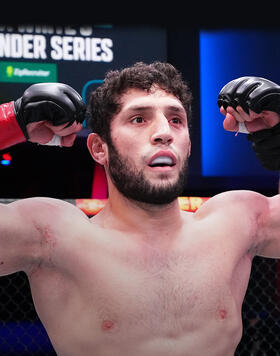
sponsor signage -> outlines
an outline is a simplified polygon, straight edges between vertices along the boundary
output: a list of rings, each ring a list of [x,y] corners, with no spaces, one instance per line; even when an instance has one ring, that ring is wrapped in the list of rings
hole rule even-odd
[[[30,63],[26,62],[14,62],[2,61],[0,64],[0,82],[27,83],[50,82],[57,82],[57,68],[56,64],[37,63],[35,62]]]

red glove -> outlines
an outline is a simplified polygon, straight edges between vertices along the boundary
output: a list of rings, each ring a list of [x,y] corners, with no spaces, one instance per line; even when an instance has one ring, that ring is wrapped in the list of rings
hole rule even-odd
[[[10,146],[26,141],[26,139],[21,129],[20,128],[15,115],[13,104],[13,102],[11,102],[0,105],[0,150]]]

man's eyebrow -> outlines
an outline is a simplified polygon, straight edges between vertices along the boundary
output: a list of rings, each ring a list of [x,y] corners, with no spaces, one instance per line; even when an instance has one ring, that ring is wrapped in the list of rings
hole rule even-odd
[[[170,109],[168,110],[173,111],[181,113],[185,113],[185,109],[183,107],[179,106],[168,106],[167,109]]]
[[[131,106],[126,108],[126,112],[127,111],[135,112],[142,111],[152,110],[154,108],[151,106],[144,106],[134,105],[136,106]]]
[[[154,106],[134,105],[126,108],[126,111],[135,112],[153,110],[154,108]],[[165,109],[176,112],[181,113],[185,113],[185,109],[183,107],[174,105],[168,105],[170,106],[166,106]]]

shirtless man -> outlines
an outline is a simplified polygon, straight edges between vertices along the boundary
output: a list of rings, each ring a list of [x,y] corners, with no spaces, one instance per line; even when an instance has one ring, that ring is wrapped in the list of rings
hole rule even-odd
[[[58,355],[69,356],[121,356],[125,355],[142,356],[232,356],[242,336],[241,307],[248,283],[253,257],[257,256],[280,257],[280,196],[269,198],[251,191],[233,191],[217,195],[210,199],[195,213],[181,212],[176,198],[181,193],[191,146],[188,127],[190,118],[191,95],[187,86],[182,82],[180,74],[171,65],[157,62],[149,65],[139,63],[127,69],[109,72],[103,84],[92,94],[89,109],[89,122],[93,131],[88,138],[88,148],[95,161],[104,166],[108,181],[109,199],[102,211],[90,219],[76,207],[60,200],[44,198],[25,199],[6,205],[0,205],[0,272],[4,275],[23,270],[28,276],[36,310]],[[253,121],[262,117],[239,108],[235,112],[231,106],[223,107],[225,100],[220,100],[221,110],[226,116],[224,126],[246,121],[252,123],[250,131],[254,131]],[[280,116],[274,112],[269,112],[270,117],[279,122]]]

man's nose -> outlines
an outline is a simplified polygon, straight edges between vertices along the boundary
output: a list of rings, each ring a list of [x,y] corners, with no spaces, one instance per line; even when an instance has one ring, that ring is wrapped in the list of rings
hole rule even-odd
[[[151,138],[152,144],[161,144],[170,145],[173,141],[173,137],[171,132],[169,123],[165,116],[158,118],[154,121],[153,130]]]

